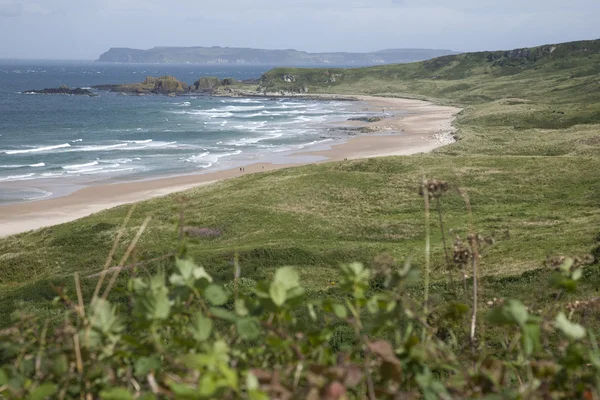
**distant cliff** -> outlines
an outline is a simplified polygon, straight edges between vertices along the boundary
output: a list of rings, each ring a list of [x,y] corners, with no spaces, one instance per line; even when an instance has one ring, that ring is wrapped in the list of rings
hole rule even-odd
[[[147,50],[123,48],[112,48],[107,52],[101,55],[97,62],[140,63],[183,63],[206,64],[253,64],[276,65],[317,65],[321,64],[356,65],[372,65],[415,62],[458,53],[448,50],[416,49],[391,49],[368,53],[346,53],[342,52],[328,53],[310,53],[294,50],[271,50],[244,48],[213,47],[157,47]]]

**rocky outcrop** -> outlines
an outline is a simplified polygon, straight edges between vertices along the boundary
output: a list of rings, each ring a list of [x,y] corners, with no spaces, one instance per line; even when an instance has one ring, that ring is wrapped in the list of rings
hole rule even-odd
[[[223,86],[229,86],[234,85],[237,81],[233,78],[225,78],[221,80],[220,84]]]
[[[282,76],[282,80],[285,82],[291,83],[295,83],[296,82],[296,78],[292,75],[289,75],[287,74]]]
[[[354,117],[352,118],[348,118],[348,121],[355,121],[371,123],[383,121],[383,117]]]
[[[218,77],[203,77],[193,83],[192,87],[194,91],[210,91],[220,86],[220,81]]]
[[[96,89],[127,94],[143,95],[148,94],[176,95],[189,92],[190,88],[186,83],[182,82],[171,76],[155,77],[148,76],[142,83],[114,85],[99,85],[92,87]]]
[[[94,96],[93,92],[87,89],[77,88],[72,89],[67,86],[63,85],[58,88],[48,88],[40,90],[30,90],[23,93],[30,94],[32,93],[37,94],[50,94],[73,95],[79,95]]]

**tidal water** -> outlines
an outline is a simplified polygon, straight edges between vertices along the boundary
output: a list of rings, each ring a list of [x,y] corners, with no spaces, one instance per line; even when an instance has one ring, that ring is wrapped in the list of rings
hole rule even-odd
[[[232,77],[238,79],[258,78],[270,68],[262,66],[134,65],[101,64],[88,62],[0,61],[0,204],[38,199],[53,195],[52,187],[71,181],[90,183],[135,180],[229,168],[263,160],[270,161],[276,154],[288,154],[335,140],[327,132],[327,124],[364,114],[347,102],[300,100],[296,99],[218,98],[202,95],[189,95],[172,98],[164,96],[130,96],[101,92],[96,97],[26,94],[28,90],[56,87],[64,84],[73,87],[88,87],[99,84],[139,82],[147,76],[171,75],[190,84],[202,76]],[[43,191],[38,182],[45,182]]]

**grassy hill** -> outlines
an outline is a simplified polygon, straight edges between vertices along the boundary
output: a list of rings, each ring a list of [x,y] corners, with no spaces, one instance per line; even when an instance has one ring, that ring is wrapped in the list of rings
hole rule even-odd
[[[325,293],[336,278],[338,263],[352,261],[370,263],[383,252],[401,259],[414,254],[416,263],[422,263],[425,232],[422,201],[417,192],[421,176],[447,180],[452,186],[466,189],[471,199],[474,225],[482,234],[495,236],[497,243],[483,257],[482,303],[494,297],[518,297],[539,307],[554,306],[558,300],[546,284],[550,271],[542,265],[548,255],[585,255],[599,245],[600,210],[600,134],[600,41],[595,40],[504,52],[486,52],[451,56],[414,64],[351,69],[273,69],[261,79],[261,89],[268,92],[298,90],[308,87],[311,93],[363,94],[420,98],[465,107],[457,121],[459,142],[426,155],[373,159],[324,164],[251,175],[139,204],[114,259],[118,261],[146,215],[154,216],[138,245],[135,255],[136,260],[150,260],[178,250],[180,242],[176,224],[181,215],[186,226],[218,228],[223,234],[216,238],[188,238],[187,252],[221,281],[231,280],[233,253],[239,252],[242,276],[256,280],[270,276],[278,265],[298,265],[305,286]],[[8,325],[16,307],[45,315],[56,313],[47,302],[55,296],[52,286],[71,285],[73,271],[86,276],[100,271],[128,207],[119,207],[74,222],[0,240],[0,326]],[[443,199],[445,226],[464,238],[471,221],[460,196],[454,192]],[[442,302],[448,295],[439,233],[435,234],[433,251],[435,301]],[[598,296],[600,272],[597,266],[586,270],[581,292],[559,296],[561,302]],[[148,274],[171,261],[159,261],[148,264],[137,273]],[[96,281],[83,278],[83,292],[89,294]],[[283,75],[293,75],[296,82],[284,82]],[[433,233],[440,230],[432,223]]]

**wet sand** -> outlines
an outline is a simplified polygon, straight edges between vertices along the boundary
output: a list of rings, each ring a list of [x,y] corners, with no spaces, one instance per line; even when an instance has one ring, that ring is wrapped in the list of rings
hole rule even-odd
[[[340,125],[349,129],[367,127],[380,132],[360,134],[325,150],[299,152],[286,157],[290,163],[278,164],[271,163],[266,156],[265,162],[246,165],[243,173],[237,168],[207,173],[114,184],[103,184],[86,187],[64,196],[30,202],[0,206],[0,237],[19,233],[72,221],[115,206],[145,200],[243,175],[308,164],[313,155],[320,160],[333,161],[395,155],[406,155],[427,152],[452,142],[453,132],[452,122],[460,109],[434,105],[430,103],[417,100],[360,96],[351,96],[360,101],[365,111],[381,113],[383,120],[375,122],[343,121]]]

